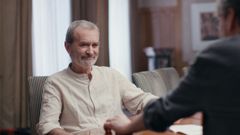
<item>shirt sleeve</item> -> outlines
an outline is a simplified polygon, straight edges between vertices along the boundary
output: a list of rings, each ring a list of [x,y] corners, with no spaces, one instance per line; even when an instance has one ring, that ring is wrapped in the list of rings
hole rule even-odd
[[[224,65],[223,59],[221,54],[213,48],[204,50],[200,55],[199,55],[194,63],[190,68],[187,74],[180,83],[178,87],[166,96],[157,100],[152,103],[147,105],[144,110],[144,123],[146,128],[152,130],[159,131],[163,131],[167,129],[173,122],[180,118],[186,117],[191,115],[196,112],[200,111],[204,111],[207,107],[206,106],[210,104],[211,98],[215,96],[219,84],[224,83],[224,79],[221,75],[221,73],[226,73],[226,68]]]
[[[141,111],[143,111],[143,109],[147,104],[149,102],[153,100],[157,100],[155,99],[159,98],[149,93],[143,92],[144,91],[138,88],[131,82],[126,78],[124,76],[117,72],[117,76],[119,84],[121,96],[122,98],[122,102],[124,106],[127,110],[133,114],[135,114]]]
[[[49,133],[52,129],[57,128],[61,128],[60,124],[59,123],[59,118],[61,111],[62,104],[60,96],[60,94],[55,88],[53,84],[50,80],[47,80],[44,85],[43,92],[41,109],[40,114],[39,122],[36,127],[37,129],[38,134],[43,135]]]

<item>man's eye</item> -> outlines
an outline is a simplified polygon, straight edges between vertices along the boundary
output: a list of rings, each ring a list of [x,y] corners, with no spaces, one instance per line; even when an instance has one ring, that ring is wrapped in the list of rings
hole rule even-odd
[[[93,47],[97,47],[98,45],[98,43],[93,43],[92,45]]]
[[[89,45],[87,43],[83,43],[79,45],[82,47],[85,47]]]

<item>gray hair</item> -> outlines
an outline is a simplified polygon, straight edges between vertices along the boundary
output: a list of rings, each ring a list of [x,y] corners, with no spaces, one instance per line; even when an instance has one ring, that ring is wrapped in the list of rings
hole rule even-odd
[[[74,40],[73,33],[76,28],[79,27],[86,29],[93,30],[97,30],[99,33],[99,28],[93,23],[89,21],[83,20],[75,20],[77,21],[73,21],[69,26],[66,34],[65,41],[67,43],[72,44]]]
[[[220,0],[220,7],[221,5],[220,10],[222,12],[224,17],[226,17],[228,14],[229,8],[232,8],[235,13],[235,16],[239,25],[240,25],[240,0]]]

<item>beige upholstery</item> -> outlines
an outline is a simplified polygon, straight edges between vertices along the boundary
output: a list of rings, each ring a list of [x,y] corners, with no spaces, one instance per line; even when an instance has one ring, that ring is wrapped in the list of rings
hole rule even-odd
[[[32,134],[35,135],[36,133],[35,127],[39,120],[40,111],[41,105],[42,96],[43,86],[44,83],[47,78],[46,76],[40,76],[36,77],[30,77],[28,78],[29,84],[29,107],[30,121]]]
[[[161,96],[159,97],[166,95],[166,93],[170,90],[174,89],[178,84],[180,79],[178,74],[175,68],[170,67],[168,68],[162,68],[151,71],[146,71],[135,73],[132,75],[133,79],[133,83],[134,82],[136,86],[142,89],[147,92],[149,92],[157,96]]]
[[[179,75],[175,69],[176,68],[170,67],[168,68],[161,68],[156,70],[162,77],[166,85],[166,87],[169,91],[169,89],[173,89],[176,88],[180,80],[180,79]]]

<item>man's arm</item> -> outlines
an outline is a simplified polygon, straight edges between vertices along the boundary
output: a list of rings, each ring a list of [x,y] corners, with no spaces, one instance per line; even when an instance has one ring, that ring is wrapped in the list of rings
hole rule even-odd
[[[52,84],[51,80],[47,80],[44,85],[43,92],[42,102],[40,114],[39,122],[37,125],[37,129],[38,133],[42,135],[50,133],[53,129],[61,129],[61,127],[59,123],[59,117],[61,113],[61,109],[62,105],[60,93],[58,92]]]
[[[142,90],[139,88],[138,88],[131,82],[121,74],[119,72],[115,71],[114,73],[118,81],[119,88],[121,96],[121,99],[124,106],[129,112],[133,114],[137,114],[143,110],[144,106],[145,106],[149,103],[147,102],[153,101],[158,99],[158,97],[151,94],[152,93],[147,93]]]

